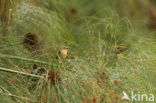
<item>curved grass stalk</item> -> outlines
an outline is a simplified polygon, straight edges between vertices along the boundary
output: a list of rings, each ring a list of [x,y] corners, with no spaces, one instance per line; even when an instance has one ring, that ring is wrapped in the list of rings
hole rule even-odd
[[[6,93],[1,93],[1,94],[9,96],[20,99],[29,101],[33,101],[25,97],[21,97],[16,95],[14,95],[7,90],[3,87],[0,85],[0,89],[1,89]]]
[[[53,64],[47,62],[36,60],[26,58],[15,56],[10,55],[0,54],[0,58],[3,58],[7,59],[5,58],[11,59],[15,59],[25,61],[36,63],[38,63],[51,66],[59,67],[61,65],[57,65],[53,63]],[[62,64],[61,67],[64,67]]]
[[[0,58],[5,58],[14,59],[26,61],[32,62],[39,63],[47,65],[51,65],[49,63],[42,61],[35,60],[26,58],[18,57],[19,56],[14,56],[10,55],[0,54]]]
[[[8,72],[13,73],[19,74],[27,76],[35,77],[40,78],[46,78],[43,76],[41,76],[33,74],[22,72],[13,70],[0,67],[0,71]]]
[[[6,45],[0,46],[0,48],[3,48],[13,46],[22,44],[22,42],[16,42],[18,43],[14,43]]]

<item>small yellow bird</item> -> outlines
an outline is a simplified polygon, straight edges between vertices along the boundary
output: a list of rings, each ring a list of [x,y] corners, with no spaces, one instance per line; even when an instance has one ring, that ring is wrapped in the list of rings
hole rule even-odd
[[[55,58],[60,59],[65,59],[67,57],[69,48],[65,47],[64,47],[59,51],[58,52],[58,56]]]

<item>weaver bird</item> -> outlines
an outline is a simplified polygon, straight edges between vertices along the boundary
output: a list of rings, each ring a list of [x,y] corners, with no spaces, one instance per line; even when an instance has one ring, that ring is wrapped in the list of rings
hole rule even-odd
[[[62,49],[58,51],[58,57],[57,55],[56,59],[65,59],[67,57],[69,48],[65,47],[62,48]]]

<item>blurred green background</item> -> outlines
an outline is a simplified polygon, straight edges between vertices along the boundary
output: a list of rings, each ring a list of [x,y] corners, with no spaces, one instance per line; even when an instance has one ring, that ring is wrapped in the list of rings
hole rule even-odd
[[[3,103],[90,103],[127,103],[128,101],[120,99],[123,97],[122,91],[126,91],[129,95],[131,91],[139,92],[142,94],[148,94],[152,93],[156,97],[156,79],[155,81],[156,71],[155,69],[156,63],[156,4],[155,0],[85,0],[10,0],[0,0],[0,102]],[[63,60],[56,60],[57,52],[64,47],[69,47],[68,57]],[[36,81],[34,76],[29,77],[28,74],[34,73],[34,64],[37,65],[37,70],[41,68],[45,68],[46,72],[42,74],[38,73],[34,74],[49,77],[44,79],[39,77]],[[13,73],[8,70],[24,72],[25,76],[20,73]],[[28,43],[26,39],[31,39]],[[7,72],[1,69],[5,68]],[[27,37],[29,33],[31,36]]]

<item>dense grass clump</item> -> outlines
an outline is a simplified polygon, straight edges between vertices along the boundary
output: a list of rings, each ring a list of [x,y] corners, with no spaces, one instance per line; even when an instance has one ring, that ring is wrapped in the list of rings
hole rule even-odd
[[[5,17],[0,18],[2,23],[0,29],[0,98],[0,102],[3,103],[80,103],[122,103],[120,102],[126,103],[127,101],[121,99],[123,95],[122,92],[125,91],[129,94],[132,91],[139,92],[143,94],[148,94],[152,93],[156,97],[155,86],[156,88],[156,79],[155,81],[156,72],[155,68],[156,64],[156,44],[155,29],[149,29],[149,15],[148,8],[146,4],[150,4],[149,0],[144,0],[144,2],[132,0],[118,2],[116,1],[112,3],[110,0],[66,0],[62,1],[56,0],[24,0],[20,2],[11,3],[9,2],[8,8],[11,7],[11,13],[10,24],[8,25]],[[69,47],[69,52],[66,59],[56,59],[59,50],[64,47]],[[0,13],[9,13],[0,9]]]

